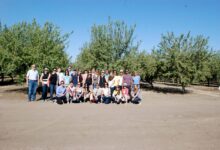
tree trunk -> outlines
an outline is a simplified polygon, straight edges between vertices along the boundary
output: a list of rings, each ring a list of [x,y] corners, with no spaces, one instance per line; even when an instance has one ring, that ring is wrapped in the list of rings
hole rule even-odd
[[[185,87],[186,86],[182,84],[182,92],[185,93],[186,92]]]
[[[4,80],[4,73],[1,73],[1,81],[3,84]]]
[[[11,79],[12,82],[14,82],[13,75],[9,75]]]

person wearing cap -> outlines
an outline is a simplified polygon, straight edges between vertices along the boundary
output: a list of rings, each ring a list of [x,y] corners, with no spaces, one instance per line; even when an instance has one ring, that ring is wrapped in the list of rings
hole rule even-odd
[[[42,95],[40,99],[40,100],[44,100],[44,102],[47,98],[47,96],[49,81],[50,76],[49,69],[48,68],[44,68],[44,71],[41,75],[40,80],[42,84]]]
[[[26,80],[28,87],[28,99],[29,103],[31,101],[35,101],[36,99],[36,91],[39,84],[39,74],[37,70],[36,71],[36,66],[34,63],[31,67],[31,70],[28,71],[26,76]]]
[[[54,68],[49,79],[50,87],[50,100],[53,100],[54,97],[53,96],[54,93],[56,88],[58,76],[57,78],[56,69],[57,68]]]

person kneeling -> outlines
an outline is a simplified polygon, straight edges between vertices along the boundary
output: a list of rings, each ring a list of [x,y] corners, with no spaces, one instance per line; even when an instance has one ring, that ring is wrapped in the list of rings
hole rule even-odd
[[[61,81],[60,86],[57,88],[56,92],[56,96],[57,104],[60,104],[67,103],[66,96],[65,97],[66,93],[66,89],[64,83],[64,81]]]

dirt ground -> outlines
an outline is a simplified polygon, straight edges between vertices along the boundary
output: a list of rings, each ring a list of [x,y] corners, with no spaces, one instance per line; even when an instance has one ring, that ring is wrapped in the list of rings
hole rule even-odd
[[[123,150],[220,150],[220,91],[204,91],[197,89],[187,94],[183,94],[154,91],[142,91],[143,100],[141,105],[126,104],[122,105],[117,105],[91,104],[87,103],[83,104],[67,104],[62,106],[49,102],[43,102],[39,101],[33,102],[27,102],[27,96],[24,88],[13,86],[0,86],[0,150],[116,150],[114,149]]]

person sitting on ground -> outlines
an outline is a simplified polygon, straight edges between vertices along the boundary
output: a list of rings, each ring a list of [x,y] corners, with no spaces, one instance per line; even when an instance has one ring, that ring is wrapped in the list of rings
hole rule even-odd
[[[79,103],[81,100],[81,103],[84,99],[83,94],[84,96],[83,92],[83,88],[81,87],[81,83],[78,83],[78,85],[76,89],[76,100],[72,102]]]
[[[101,102],[102,89],[100,88],[98,84],[94,86],[96,87],[93,89],[93,93],[95,97],[95,102],[97,103]]]
[[[84,103],[85,102],[89,101],[90,95],[90,91],[88,89],[86,83],[83,89],[83,93],[84,97],[83,95],[84,99]]]
[[[73,101],[73,97],[74,98],[76,93],[75,92],[75,88],[72,81],[71,83],[70,81],[70,85],[67,87],[66,98],[67,98],[67,102],[71,103]]]
[[[117,86],[113,93],[114,100],[117,104],[121,104],[120,103],[122,100],[122,94],[121,90],[119,86]]]
[[[103,89],[102,96],[102,102],[106,104],[112,103],[111,102],[112,100],[109,87],[108,88],[108,83],[105,83],[105,88]]]
[[[131,101],[132,103],[136,104],[140,104],[141,100],[141,95],[140,90],[137,85],[135,85],[134,89],[131,93],[132,98]]]
[[[90,91],[89,89],[90,93],[90,98],[89,99],[91,103],[96,103],[96,101],[93,87],[90,87]]]
[[[128,103],[129,99],[130,101],[129,88],[128,90],[127,85],[125,82],[122,90],[122,102],[124,102]]]
[[[64,81],[61,81],[60,83],[60,87],[59,85],[58,88],[56,90],[56,96],[57,104],[60,104],[67,103],[66,96],[66,89],[64,83]]]

